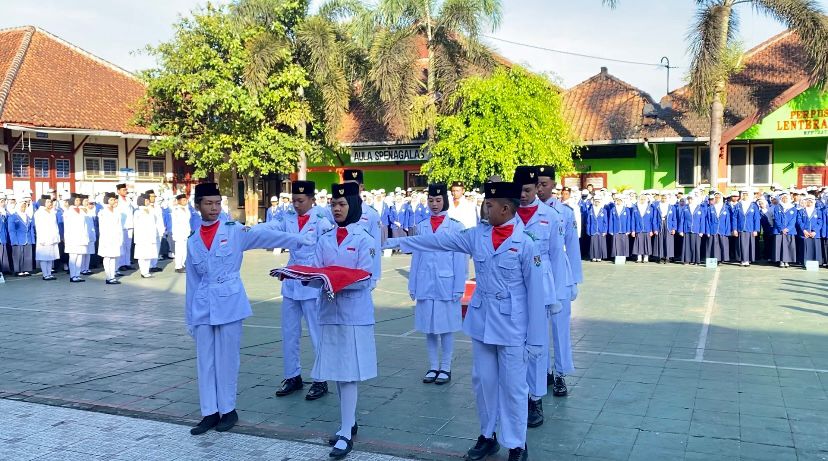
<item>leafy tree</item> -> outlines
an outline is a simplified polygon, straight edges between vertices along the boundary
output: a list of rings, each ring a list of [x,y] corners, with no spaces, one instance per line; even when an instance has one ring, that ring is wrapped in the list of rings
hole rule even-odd
[[[689,75],[690,81],[691,102],[696,112],[710,117],[710,180],[713,187],[718,188],[718,160],[723,130],[727,83],[734,67],[733,50],[737,45],[739,19],[735,7],[739,5],[749,5],[756,11],[775,18],[797,33],[808,59],[812,82],[825,89],[828,84],[828,22],[818,0],[695,0],[698,7],[695,23],[688,34],[692,59]],[[602,0],[605,5],[615,7],[620,0]]]
[[[431,158],[423,165],[423,170],[434,181],[462,180],[470,183],[483,182],[490,176],[496,174],[510,179],[517,165],[552,164],[562,172],[573,170],[572,154],[577,148],[577,143],[562,112],[562,100],[558,89],[547,79],[516,66],[509,69],[498,69],[489,77],[471,77],[463,81],[451,99],[458,108],[456,114],[438,117],[434,141],[426,146],[431,151]]]
[[[160,138],[149,146],[152,154],[168,152],[194,166],[197,178],[212,173],[236,172],[244,181],[246,193],[245,208],[247,222],[256,222],[258,211],[257,186],[259,175],[277,172],[294,171],[302,153],[320,154],[317,144],[306,141],[297,130],[304,121],[313,120],[310,105],[300,94],[300,89],[309,84],[305,70],[295,62],[289,48],[276,49],[271,56],[273,64],[255,91],[242,84],[251,59],[250,42],[260,31],[255,28],[240,29],[233,24],[225,8],[209,5],[189,18],[183,18],[175,25],[175,36],[171,41],[147,49],[159,61],[159,67],[144,73],[147,91],[139,117],[139,122]]]

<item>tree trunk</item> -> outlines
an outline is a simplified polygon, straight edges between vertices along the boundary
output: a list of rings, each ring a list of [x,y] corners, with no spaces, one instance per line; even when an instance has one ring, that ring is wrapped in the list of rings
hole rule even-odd
[[[259,175],[257,174],[252,176],[248,175],[244,175],[243,177],[245,192],[244,202],[245,206],[245,225],[252,226],[258,223],[259,196],[257,188]]]
[[[305,151],[300,151],[299,155],[299,159],[297,165],[297,180],[307,180],[307,157]],[[297,130],[299,135],[305,140],[307,136],[307,125],[305,121],[301,121],[298,126]],[[300,87],[299,90],[299,95],[300,99],[304,99],[304,88]]]
[[[724,106],[724,102],[726,98],[726,87],[728,76],[724,74],[716,84],[713,94],[710,113],[710,139],[709,146],[710,176],[711,188],[715,190],[720,190],[719,175],[718,166],[721,147],[721,139],[723,128]],[[721,21],[721,33],[719,37],[719,45],[723,51],[728,46],[729,20],[732,10],[732,5],[730,1],[726,1],[722,6],[720,10],[719,21]]]
[[[436,82],[436,74],[434,60],[434,50],[432,24],[430,13],[430,0],[425,0],[426,22],[426,30],[428,57],[427,70],[427,88],[428,102],[430,106],[436,106],[436,96],[435,92]],[[435,132],[434,119],[428,121],[427,134],[427,138],[429,145],[433,142]],[[428,113],[435,113],[430,108]]]

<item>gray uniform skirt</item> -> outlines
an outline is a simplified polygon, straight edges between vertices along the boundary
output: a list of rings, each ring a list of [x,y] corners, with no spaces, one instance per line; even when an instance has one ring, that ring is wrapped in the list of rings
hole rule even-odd
[[[32,244],[26,244],[24,245],[12,245],[13,267],[14,271],[18,273],[25,272],[31,272],[34,270]]]
[[[741,262],[754,262],[756,259],[756,242],[752,232],[740,232],[737,238],[736,257]]]
[[[715,258],[721,262],[725,262],[729,261],[729,237],[725,235],[711,234],[708,238],[706,256],[706,258]]]
[[[816,261],[821,265],[823,260],[822,253],[822,244],[820,238],[797,238],[798,261],[803,264],[806,261]]]
[[[594,234],[589,237],[589,246],[588,251],[590,259],[607,259],[607,241],[606,236],[600,234]]]
[[[701,263],[701,238],[699,234],[695,233],[686,233],[683,239],[682,252],[681,260],[685,263],[692,263],[696,264]]]
[[[671,234],[666,225],[666,219],[662,219],[662,223],[659,229],[659,233],[653,237],[654,242],[652,255],[661,259],[672,258],[675,256],[675,248],[674,235]]]
[[[348,382],[363,381],[377,376],[377,358],[374,334],[374,325],[345,325],[321,324],[319,331],[319,336],[315,362],[312,371],[312,378],[317,381],[333,381]]]
[[[613,257],[620,256],[629,257],[630,253],[629,248],[629,236],[624,233],[619,233],[617,234],[612,234],[612,243],[610,256]]]
[[[633,242],[632,253],[634,255],[644,255],[648,256],[652,254],[652,241],[650,237],[648,232],[637,232]]]
[[[797,253],[796,250],[796,242],[793,234],[783,235],[785,234],[775,234],[775,248],[776,262],[791,263],[795,262]]]

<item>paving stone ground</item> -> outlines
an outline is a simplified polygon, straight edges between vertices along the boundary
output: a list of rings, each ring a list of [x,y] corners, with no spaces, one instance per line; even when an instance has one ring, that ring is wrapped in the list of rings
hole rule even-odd
[[[528,431],[531,460],[591,459],[721,459],[826,460],[828,451],[828,273],[758,266],[747,269],[730,265],[714,269],[676,265],[585,263],[585,281],[574,307],[572,337],[577,371],[568,378],[570,396],[544,398],[545,425]],[[176,424],[158,426],[158,444],[187,457],[194,444],[215,443],[209,454],[219,460],[232,445],[253,451],[243,435],[265,436],[273,448],[283,441],[300,441],[320,448],[325,459],[324,438],[336,430],[339,414],[336,394],[308,403],[301,393],[282,398],[272,395],[282,378],[279,284],[266,273],[287,259],[260,250],[247,254],[242,274],[256,314],[245,322],[238,404],[241,423],[228,438],[192,438],[185,427],[199,421],[194,345],[182,326],[184,277],[167,267],[155,280],[129,275],[121,286],[104,286],[102,273],[81,284],[69,284],[64,273],[57,282],[11,278],[0,290],[0,413],[10,404],[1,399],[38,404],[27,424],[48,429],[67,407],[107,414],[140,418],[141,433],[153,436],[152,421]],[[479,433],[470,383],[470,343],[458,334],[452,384],[440,387],[419,382],[427,367],[424,338],[413,330],[412,306],[406,288],[409,257],[402,255],[383,259],[383,280],[374,292],[379,376],[360,385],[356,450],[424,460],[460,459]],[[124,444],[122,440],[93,434],[86,438],[106,449]],[[313,357],[308,338],[302,338],[306,380]],[[17,438],[0,425],[0,450]]]

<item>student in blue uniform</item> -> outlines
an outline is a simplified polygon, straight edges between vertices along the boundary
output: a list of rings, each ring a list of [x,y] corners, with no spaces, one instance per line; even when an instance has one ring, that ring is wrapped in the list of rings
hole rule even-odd
[[[336,459],[344,458],[353,448],[353,436],[357,433],[356,413],[359,382],[377,377],[377,360],[374,336],[374,306],[371,294],[374,285],[370,279],[350,285],[331,298],[320,296],[319,319],[320,329],[315,363],[311,374],[316,381],[335,381],[340,399],[341,427],[329,442],[333,447],[329,457]],[[371,272],[375,267],[373,260],[378,258],[374,237],[359,223],[364,212],[359,194],[359,185],[354,182],[332,185],[332,212],[336,226],[321,235],[315,248],[315,266],[320,267],[335,265]]]
[[[714,196],[714,203],[708,206],[707,228],[709,237],[706,254],[706,258],[715,258],[721,262],[728,262],[730,257],[729,244],[729,238],[732,234],[733,230],[733,215],[728,204],[723,202],[721,193],[717,191]]]
[[[759,234],[761,213],[756,203],[752,201],[748,190],[742,190],[740,193],[740,200],[733,205],[731,211],[734,216],[734,229],[733,234],[737,245],[736,250],[737,259],[742,267],[747,267],[752,262],[756,260],[756,238]]]
[[[294,280],[284,280],[281,285],[282,302],[281,325],[283,340],[283,358],[284,378],[275,396],[283,397],[303,388],[303,382],[301,374],[300,345],[302,330],[302,317],[305,320],[314,350],[318,349],[318,300],[320,292],[318,288],[303,286],[301,282]],[[316,238],[334,227],[320,209],[314,206],[315,183],[311,181],[293,181],[292,186],[292,208],[266,224],[270,228],[283,232],[301,235],[311,234]],[[315,262],[315,247],[303,247],[290,253],[287,265],[300,265],[311,266]],[[327,381],[314,381],[305,397],[306,400],[316,400],[328,393]]]
[[[761,231],[760,235],[757,239],[756,247],[761,259],[767,261],[772,261],[773,235],[772,226],[773,212],[765,198],[760,198],[757,202],[757,206],[759,210],[760,225]]]
[[[816,201],[813,195],[808,194],[804,196],[802,200],[803,208],[798,211],[797,222],[797,238],[798,262],[804,265],[806,261],[817,261],[818,266],[822,264],[822,248],[821,241],[823,229],[822,214],[816,207],[815,203]]]
[[[414,215],[414,219],[415,229],[418,224],[427,219],[432,215],[430,212],[429,206],[427,202],[427,196],[423,194],[416,206]]]
[[[536,244],[541,255],[546,295],[543,304],[549,307],[547,318],[551,320],[552,316],[560,312],[564,297],[570,298],[574,282],[564,248],[564,236],[566,229],[564,215],[557,210],[541,202],[537,197],[538,167],[518,166],[514,175],[514,182],[522,187],[519,206],[517,214],[526,231],[536,239]],[[528,416],[527,423],[528,427],[537,427],[543,424],[544,420],[542,397],[547,394],[547,371],[549,367],[549,343],[543,345],[543,353],[538,357],[529,357],[527,368],[527,381],[529,389]],[[561,352],[556,348],[556,355]]]
[[[828,266],[828,206],[818,206],[818,211],[822,217],[822,227],[820,235],[821,239],[822,251],[822,260],[823,266]],[[822,203],[822,201],[818,199],[817,203]],[[823,196],[827,195],[823,191]]]
[[[671,258],[675,258],[675,247],[674,238],[677,228],[677,212],[675,207],[668,202],[669,198],[667,192],[662,192],[659,197],[659,201],[653,204],[653,256],[659,259],[661,264],[667,264]]]
[[[233,221],[221,221],[221,196],[216,183],[202,183],[195,187],[195,204],[201,213],[202,223],[188,240],[186,274],[185,322],[188,333],[195,339],[200,406],[203,419],[190,432],[195,436],[214,428],[218,431],[226,431],[232,428],[239,419],[235,408],[243,319],[251,315],[252,311],[239,274],[244,252],[250,249],[279,247],[297,249],[302,244],[313,244],[315,240],[296,234],[285,234],[260,225],[247,229]]]
[[[270,199],[271,206],[266,210],[265,222],[271,222],[277,219],[280,215],[282,211],[280,205],[278,196],[272,196]]]
[[[575,215],[576,211],[564,202],[553,198],[552,193],[556,186],[554,167],[549,165],[537,165],[538,176],[537,193],[539,200],[559,212],[563,219],[562,223],[564,231],[564,244],[563,251],[569,264],[573,285],[569,286],[569,293],[558,292],[558,299],[561,304],[561,310],[551,315],[550,329],[554,354],[548,354],[547,386],[552,386],[553,396],[559,397],[568,395],[568,391],[564,377],[575,370],[571,342],[571,305],[578,293],[578,287],[583,281],[578,225]],[[572,191],[565,187],[562,191],[562,199],[567,200]]]
[[[524,230],[522,223],[516,215],[521,189],[517,184],[504,182],[491,182],[484,185],[488,221],[459,233],[443,233],[388,240],[386,248],[400,247],[404,251],[454,251],[469,254],[474,261],[477,285],[463,324],[463,331],[471,337],[473,358],[472,383],[476,395],[480,432],[477,442],[467,453],[467,460],[481,460],[498,451],[501,444],[509,448],[509,461],[527,461],[526,439],[528,406],[526,400],[529,390],[525,377],[527,370],[527,355],[540,357],[547,338],[545,325],[546,315],[542,260],[537,244]],[[494,432],[500,423],[500,441]]]
[[[697,203],[697,197],[691,194],[685,197],[687,205],[680,209],[678,223],[679,234],[683,237],[683,241],[681,259],[683,264],[699,265],[702,261],[701,252],[701,238],[705,235],[707,219],[706,211]]]
[[[774,247],[776,259],[780,267],[786,268],[791,263],[795,263],[797,254],[795,236],[798,211],[793,203],[791,203],[790,195],[786,192],[782,192],[779,196],[779,203],[774,211],[774,238],[775,242]]]
[[[460,300],[464,292],[468,271],[466,256],[461,253],[442,251],[414,251],[412,255],[408,287],[411,298],[416,301],[414,312],[415,329],[426,335],[426,343],[429,361],[429,368],[422,381],[427,384],[443,385],[451,381],[451,365],[453,357],[454,332],[461,331],[462,321]],[[427,203],[432,216],[417,223],[416,235],[424,235],[459,232],[466,228],[458,221],[447,217],[448,201],[448,192],[446,184],[430,184],[428,188]],[[442,346],[442,357],[438,353],[439,346]]]
[[[607,247],[608,213],[606,207],[602,206],[601,199],[595,198],[589,206],[585,208],[585,213],[584,218],[586,224],[584,227],[586,232],[589,237],[589,257],[592,262],[600,262],[608,257]]]
[[[629,237],[631,229],[631,215],[630,210],[626,207],[622,198],[618,195],[614,200],[614,202],[607,205],[608,223],[608,233],[610,236],[610,256],[614,258],[618,256],[629,257]]]
[[[11,273],[11,268],[10,261],[11,263],[10,252],[8,248],[9,243],[8,228],[8,220],[9,216],[6,209],[6,196],[0,191],[0,274],[5,273]]]
[[[636,263],[647,263],[652,252],[653,225],[655,221],[653,218],[652,208],[648,202],[647,196],[643,194],[638,198],[638,202],[632,207],[632,234],[634,239],[633,243],[632,254],[637,256]]]
[[[19,277],[27,277],[34,271],[32,246],[35,244],[35,235],[34,222],[27,212],[28,204],[27,200],[20,200],[16,206],[16,211],[10,215],[7,221],[10,242],[12,246],[12,259],[14,269]]]

